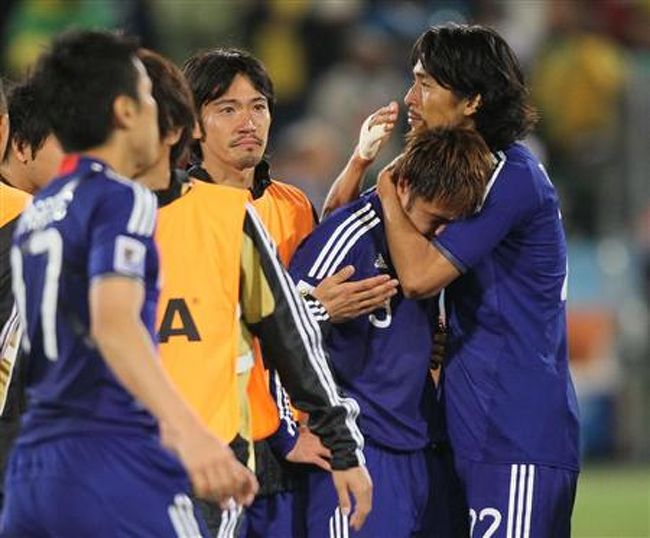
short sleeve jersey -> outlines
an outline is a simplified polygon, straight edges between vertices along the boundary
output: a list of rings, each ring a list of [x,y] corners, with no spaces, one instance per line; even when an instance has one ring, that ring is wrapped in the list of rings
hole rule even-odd
[[[456,453],[474,460],[495,463],[529,462],[574,469],[578,467],[578,425],[576,397],[568,367],[566,321],[567,252],[557,194],[543,167],[525,146],[517,143],[497,155],[498,161],[481,211],[470,219],[449,225],[433,242],[463,274],[445,290],[449,332],[449,354],[445,380],[445,399],[449,434]]]
[[[395,450],[408,451],[421,449],[429,443],[429,424],[433,392],[428,370],[432,349],[432,337],[437,304],[432,300],[409,300],[399,291],[385,307],[345,323],[333,324],[326,343],[337,382],[344,392],[357,400],[361,409],[359,420],[360,429],[368,441]],[[396,275],[389,256],[385,236],[381,204],[376,193],[371,191],[356,201],[338,210],[315,229],[299,248],[291,261],[290,272],[300,291],[309,291],[321,281],[347,265],[354,265],[355,271],[352,280],[359,280],[382,274]]]
[[[92,280],[114,275],[140,279],[144,284],[146,296],[140,316],[153,341],[158,287],[158,258],[153,239],[157,204],[154,195],[143,187],[118,175],[102,162],[84,157],[71,157],[63,164],[66,172],[37,194],[18,222],[11,254],[14,293],[25,331],[22,344],[30,356],[27,380],[29,403],[18,443],[24,444],[60,435],[99,432],[149,434],[156,431],[155,420],[121,385],[110,370],[90,336],[89,291]]]

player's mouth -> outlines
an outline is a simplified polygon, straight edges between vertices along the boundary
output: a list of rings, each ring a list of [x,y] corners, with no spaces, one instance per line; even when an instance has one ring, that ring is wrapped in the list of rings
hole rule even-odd
[[[411,127],[413,127],[422,123],[423,121],[422,116],[410,109],[409,109],[407,117],[408,117],[408,122]]]
[[[237,147],[260,146],[264,145],[261,139],[255,136],[249,136],[251,135],[245,137],[239,138],[231,142],[231,147]]]

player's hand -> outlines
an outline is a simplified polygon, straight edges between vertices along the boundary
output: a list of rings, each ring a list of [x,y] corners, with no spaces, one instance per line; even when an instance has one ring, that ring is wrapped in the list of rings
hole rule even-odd
[[[393,177],[393,170],[398,161],[402,157],[401,153],[379,172],[376,183],[376,190],[382,202],[385,198],[393,196],[397,199],[397,191],[396,184]]]
[[[331,471],[329,460],[331,456],[330,450],[323,446],[318,436],[314,434],[306,427],[300,427],[297,441],[293,449],[286,456],[286,460],[294,463],[313,464],[327,471]]]
[[[203,426],[197,424],[189,426],[183,431],[173,433],[161,424],[161,441],[178,455],[189,476],[196,495],[200,497],[215,501],[223,507],[232,498],[239,504],[247,506],[251,504],[258,489],[258,484],[254,474],[237,460],[231,449],[206,430]]]
[[[357,154],[363,159],[367,161],[373,161],[390,136],[395,126],[397,120],[399,109],[397,101],[392,101],[386,106],[382,107],[368,116],[363,123],[360,131],[358,144],[356,150]]]
[[[367,314],[379,308],[397,292],[398,279],[391,279],[389,275],[383,274],[357,281],[347,282],[354,273],[355,268],[349,264],[333,275],[324,279],[311,293],[326,309],[333,323],[338,323],[350,320],[362,315]]]
[[[373,487],[371,478],[365,466],[359,466],[342,471],[333,471],[332,476],[337,493],[341,510],[344,515],[349,515],[351,510],[351,504],[350,493],[353,497],[355,502],[355,509],[349,520],[351,527],[359,532],[372,508],[372,493]]]

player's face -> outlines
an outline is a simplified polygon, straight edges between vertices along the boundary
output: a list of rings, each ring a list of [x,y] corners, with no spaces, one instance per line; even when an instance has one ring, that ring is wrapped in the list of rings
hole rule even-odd
[[[429,238],[432,238],[443,230],[445,226],[457,218],[455,212],[449,210],[437,201],[426,201],[421,197],[411,196],[408,188],[402,182],[398,182],[397,192],[402,206],[410,220],[419,233]]]
[[[158,157],[160,141],[158,125],[158,116],[157,104],[152,94],[152,83],[143,64],[138,58],[133,61],[138,71],[138,119],[133,134],[133,149],[134,147],[137,162],[136,167],[136,174],[146,169],[153,165]]]
[[[3,114],[0,114],[0,156],[4,155],[9,134],[9,117],[7,113]]]
[[[34,193],[46,186],[57,174],[64,156],[64,152],[55,136],[49,135],[42,146],[37,152],[35,157],[28,158],[26,165],[26,177],[33,187]]]
[[[205,139],[201,143],[204,158],[224,167],[242,170],[255,167],[262,159],[267,143],[271,119],[267,98],[255,88],[247,77],[239,74],[233,80],[226,93],[217,99],[204,104],[200,110],[205,131]]]
[[[408,108],[408,122],[413,130],[425,128],[430,129],[441,127],[454,127],[459,126],[470,127],[474,124],[471,115],[474,111],[468,99],[460,99],[449,90],[440,85],[433,77],[426,72],[419,60],[413,69],[414,82],[405,96],[404,101]]]

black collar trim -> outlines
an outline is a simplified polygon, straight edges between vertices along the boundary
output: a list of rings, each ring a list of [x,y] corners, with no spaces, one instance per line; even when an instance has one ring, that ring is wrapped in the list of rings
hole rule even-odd
[[[183,186],[189,182],[189,177],[186,171],[176,169],[171,172],[170,184],[167,189],[154,191],[158,201],[158,207],[163,207],[171,203],[180,197],[183,193]]]
[[[260,198],[271,184],[270,169],[270,165],[266,160],[262,160],[255,168],[252,188],[249,189],[254,199]],[[202,167],[200,163],[195,163],[189,166],[187,173],[188,175],[201,181],[208,182],[212,182],[212,179],[209,173]]]

